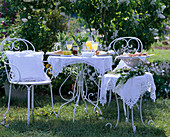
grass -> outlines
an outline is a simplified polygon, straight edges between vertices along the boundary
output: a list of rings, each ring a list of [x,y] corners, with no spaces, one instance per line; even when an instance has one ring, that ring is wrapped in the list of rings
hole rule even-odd
[[[146,52],[149,54],[154,54],[154,56],[149,57],[147,60],[151,62],[160,61],[161,63],[164,59],[165,62],[169,62],[170,64],[170,50],[156,49],[151,49],[147,51],[143,51]]]
[[[158,61],[162,62],[164,59],[165,62],[169,62],[170,64],[170,50],[164,49],[154,49],[154,47],[170,47],[170,45],[165,45],[161,43],[163,42],[159,41],[158,42],[154,42],[151,46],[151,49],[147,51],[144,50],[144,52],[148,52],[149,54],[153,54],[155,55],[150,57],[149,56],[148,61],[153,62]],[[166,41],[170,43],[170,40],[168,40]]]
[[[170,136],[170,112],[169,114],[170,106],[170,99],[157,99],[155,103],[150,100],[143,100],[143,116],[145,124],[147,124],[147,120],[151,119],[154,120],[155,124],[150,126],[144,127],[140,120],[139,113],[135,105],[134,110],[134,120],[137,130],[135,134],[133,133],[131,123],[131,118],[129,123],[125,123],[125,119],[123,113],[122,103],[119,99],[120,113],[120,121],[117,128],[114,129],[109,127],[110,126],[106,127],[105,124],[109,122],[115,125],[117,116],[115,99],[113,99],[109,107],[106,105],[103,107],[99,105],[102,111],[103,115],[103,119],[99,116],[93,111],[93,106],[88,103],[88,116],[85,110],[85,106],[82,102],[77,108],[75,116],[75,123],[73,124],[72,120],[72,116],[74,107],[74,103],[69,104],[61,109],[60,117],[55,118],[55,115],[50,115],[51,110],[50,97],[49,95],[41,95],[35,94],[35,105],[36,107],[34,113],[34,117],[31,115],[30,124],[29,128],[26,124],[27,114],[27,106],[26,102],[12,101],[9,113],[6,116],[9,127],[5,127],[0,125],[0,136],[17,136],[15,137],[22,136],[24,137],[29,136],[34,136],[38,137],[45,136],[53,136],[60,137],[67,136],[71,137],[75,136],[77,137],[81,136],[85,137],[90,136],[90,137],[94,136],[97,137],[104,136],[109,137],[113,136],[118,137],[125,136],[130,137],[135,136],[142,137],[146,136],[149,137],[153,137],[158,136],[163,137]],[[2,121],[4,114],[7,108],[6,103],[7,105],[7,99],[4,97],[0,99],[0,121]],[[55,107],[56,113],[60,106],[64,102],[62,102],[60,97],[55,97]]]

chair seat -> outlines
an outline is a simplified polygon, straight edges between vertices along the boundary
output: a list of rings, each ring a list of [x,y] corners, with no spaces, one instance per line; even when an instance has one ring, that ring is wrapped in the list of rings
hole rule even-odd
[[[16,82],[9,82],[12,84],[27,85],[44,85],[52,83],[51,82],[51,80],[48,80],[44,81],[30,81]]]

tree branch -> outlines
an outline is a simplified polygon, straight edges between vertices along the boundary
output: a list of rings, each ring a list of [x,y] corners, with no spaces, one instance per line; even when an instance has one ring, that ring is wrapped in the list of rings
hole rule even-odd
[[[101,5],[99,1],[100,0],[97,0],[97,1],[99,5],[99,9],[100,15],[102,22],[103,23],[101,23],[104,34],[105,38],[105,41],[107,41],[107,34],[104,27],[104,22],[101,10],[103,9],[101,9]]]

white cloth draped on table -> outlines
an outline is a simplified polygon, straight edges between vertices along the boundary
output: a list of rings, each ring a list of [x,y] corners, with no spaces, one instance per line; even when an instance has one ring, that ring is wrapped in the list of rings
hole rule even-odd
[[[152,74],[148,72],[147,71],[144,75],[140,76],[136,76],[132,78],[128,79],[128,81],[124,84],[115,86],[116,82],[120,75],[106,74],[102,79],[101,85],[100,102],[103,106],[107,101],[106,97],[107,91],[108,90],[112,90],[112,91],[117,93],[121,98],[130,108],[135,104],[136,104],[140,96],[141,95],[142,95],[147,91],[151,92],[150,93],[150,98],[154,100],[155,102],[156,97],[155,92],[156,88],[154,82]]]
[[[76,56],[70,57],[54,56],[49,56],[48,59],[47,58],[49,64],[51,64],[52,69],[52,73],[54,77],[58,76],[58,74],[62,72],[63,68],[69,65],[79,63],[85,63],[89,65],[94,67],[101,75],[104,75],[105,72],[113,70],[112,69],[112,57],[110,56],[104,56],[96,57],[98,56],[88,57],[82,57]]]

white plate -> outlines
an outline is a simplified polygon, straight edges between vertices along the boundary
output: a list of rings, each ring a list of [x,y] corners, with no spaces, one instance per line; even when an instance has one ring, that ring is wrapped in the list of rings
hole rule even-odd
[[[62,56],[58,54],[54,54],[54,52],[46,52],[46,55],[55,56]]]
[[[61,55],[61,57],[72,57],[74,55]]]
[[[102,55],[95,55],[98,56],[110,56],[110,54],[104,54]]]
[[[118,56],[115,58],[122,59],[131,59],[134,58],[132,59],[138,58],[142,57],[140,58],[144,57],[149,58],[149,57],[154,55],[155,54],[151,54],[147,56],[136,56],[132,57],[126,56]]]

